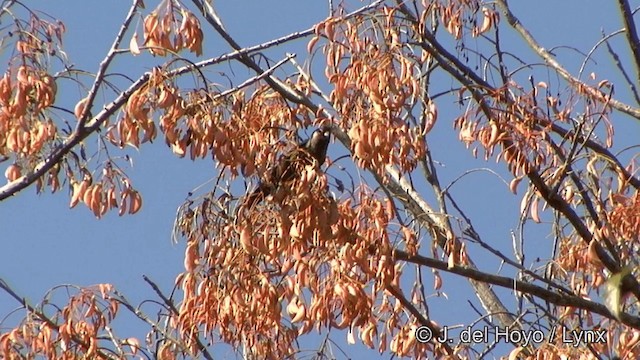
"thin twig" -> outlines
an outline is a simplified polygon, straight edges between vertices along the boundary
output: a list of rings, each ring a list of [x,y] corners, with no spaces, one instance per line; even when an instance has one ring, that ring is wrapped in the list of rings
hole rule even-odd
[[[607,100],[598,90],[588,85],[571,75],[544,47],[540,45],[530,32],[524,27],[520,21],[512,12],[506,0],[496,0],[496,3],[503,9],[503,13],[508,23],[522,36],[529,46],[553,68],[562,77],[571,85],[585,92],[594,98],[604,102]],[[615,109],[631,116],[640,121],[640,109],[629,105],[614,99],[610,99],[609,104]]]
[[[278,68],[295,57],[296,56],[292,54],[288,54],[285,58],[279,61],[271,67],[266,70],[261,74],[260,74],[248,79],[242,83],[236,86],[221,93],[217,94],[210,99],[213,101],[226,96],[261,80],[270,75]]]
[[[435,344],[443,347],[449,356],[455,356],[455,358],[459,358],[454,352],[450,345],[446,343],[441,343],[435,340],[442,336],[441,330],[436,326],[429,320],[423,316],[420,312],[404,295],[401,290],[392,286],[387,286],[386,290],[390,293],[419,321],[421,325],[426,326],[432,332],[433,336],[431,341]]]
[[[97,95],[98,90],[104,79],[105,74],[116,53],[115,53],[121,42],[123,37],[130,25],[137,8],[139,5],[139,0],[133,0],[133,2],[118,33],[115,38],[110,50],[100,64],[95,80],[88,94],[84,109],[77,124],[75,131],[77,133],[82,132],[85,124],[88,120],[91,108],[94,100]]]
[[[148,283],[152,288],[156,294],[160,297],[165,304],[175,316],[178,316],[179,312],[172,300],[165,296],[158,286],[150,279],[145,275],[143,277],[144,281]],[[213,360],[213,356],[209,353],[205,345],[200,341],[199,337],[194,337],[195,341],[198,348],[203,357],[209,360]]]
[[[609,41],[605,41],[606,46],[608,52],[612,58],[616,66],[620,72],[628,86],[631,92],[632,93],[637,104],[640,104],[640,95],[636,86],[627,72],[622,63],[618,54],[614,50],[612,46],[610,45]]]

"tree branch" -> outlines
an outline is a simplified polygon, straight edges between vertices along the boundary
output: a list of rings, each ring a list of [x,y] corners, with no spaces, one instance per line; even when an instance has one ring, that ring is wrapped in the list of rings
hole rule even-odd
[[[637,120],[640,120],[640,109],[636,108],[617,100],[613,99],[605,98],[600,92],[571,75],[567,70],[562,67],[546,49],[539,44],[528,30],[522,25],[520,21],[511,11],[506,0],[496,0],[497,4],[503,9],[503,13],[508,23],[522,36],[529,46],[555,70],[570,84],[580,91],[583,91],[602,102],[606,102],[614,108],[633,117]]]
[[[629,45],[634,58],[635,64],[636,74],[638,83],[640,83],[640,40],[638,37],[637,31],[635,23],[633,16],[633,13],[627,0],[618,0],[618,4],[623,20],[626,32],[627,41]]]
[[[125,33],[128,29],[136,9],[139,5],[140,0],[133,0],[133,2],[118,33],[115,38],[113,43],[109,51],[106,56],[100,64],[95,80],[88,94],[84,109],[76,126],[75,132],[78,133],[82,132],[85,124],[89,120],[88,118],[94,100],[97,95],[98,90],[104,79],[106,71],[116,54],[116,51]]]
[[[432,324],[430,320],[424,317],[420,312],[404,295],[400,289],[395,288],[392,286],[387,286],[386,290],[394,296],[403,306],[406,309],[424,326],[428,327],[431,331],[433,335],[431,342],[436,346],[442,346],[449,356],[455,356],[455,358],[459,358],[454,352],[454,350],[446,343],[440,343],[435,340],[441,337],[441,330],[437,327]]]
[[[149,72],[144,74],[139,78],[110,103],[91,119],[87,121],[82,128],[76,128],[72,134],[60,145],[52,151],[50,155],[36,165],[33,171],[20,177],[12,182],[6,184],[0,188],[0,201],[4,200],[14,195],[29,186],[42,176],[54,166],[68,153],[83,140],[97,130],[103,123],[117,112],[128,100],[131,95],[137,90],[143,87],[149,80],[151,73]],[[267,48],[295,38],[288,36],[267,43],[241,49],[218,57],[205,60],[170,71],[165,74],[169,77],[173,77],[182,75],[194,70],[217,64],[226,61],[236,59],[247,54]]]
[[[490,274],[466,267],[456,266],[450,268],[446,262],[418,255],[411,255],[403,251],[395,250],[395,258],[397,259],[447,272],[486,283],[510,289],[539,298],[559,306],[569,306],[578,308],[601,315],[610,319],[616,321],[616,317],[603,305],[581,297],[567,294],[563,294],[543,288],[539,286],[507,277]],[[640,317],[622,314],[621,322],[636,329],[640,329]]]
[[[161,298],[164,303],[176,317],[179,315],[179,311],[175,306],[172,300],[164,295],[157,284],[154,283],[150,278],[143,274],[144,281],[148,283],[152,288],[157,295]],[[209,360],[213,360],[212,355],[208,351],[206,347],[200,340],[198,337],[195,337],[196,344],[202,355],[205,358]]]
[[[13,298],[30,313],[34,315],[39,320],[58,333],[60,333],[60,329],[59,325],[42,313],[28,303],[25,298],[21,297],[8,285],[4,279],[0,278],[0,288],[10,295]],[[90,349],[90,344],[84,341],[74,334],[71,334],[71,340],[85,349]],[[111,360],[115,358],[104,352],[96,348],[96,354],[98,358]]]

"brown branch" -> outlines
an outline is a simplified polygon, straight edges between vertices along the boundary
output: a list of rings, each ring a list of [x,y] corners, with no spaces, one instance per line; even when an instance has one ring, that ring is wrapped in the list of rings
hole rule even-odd
[[[267,84],[279,93],[286,99],[295,103],[303,105],[315,112],[318,110],[318,106],[312,102],[309,98],[291,88],[274,76],[269,76],[264,79]],[[210,12],[204,0],[191,0],[194,4],[204,15],[207,21],[234,50],[238,51],[243,49],[224,28],[215,14]],[[242,53],[237,57],[240,62],[260,75],[265,71],[251,58],[246,54]],[[382,0],[378,0],[351,13],[344,16],[345,19],[356,15],[367,10],[375,7],[382,3]]]
[[[446,50],[427,29],[422,29],[421,35],[426,39],[418,44],[426,51],[439,63],[442,68],[454,77],[469,90],[487,118],[492,119],[492,111],[484,101],[483,96],[478,89],[483,88],[487,91],[492,92],[497,91],[483,79],[477,76],[474,72]],[[570,206],[564,202],[546,186],[545,182],[535,170],[535,166],[529,166],[530,171],[527,175],[532,182],[543,195],[544,199],[553,207],[567,217],[582,238],[588,243],[592,240],[593,236],[586,225]],[[586,146],[612,160],[618,171],[622,172],[630,183],[635,187],[640,184],[640,180],[632,176],[607,149],[590,140],[579,137],[579,141],[583,141]],[[616,272],[619,271],[619,265],[598,245],[598,255],[609,270]],[[566,136],[569,132],[554,124],[550,124],[554,131]],[[640,288],[632,286],[636,296],[640,298]],[[505,140],[504,149],[512,149],[512,144]],[[608,105],[614,102],[610,97],[605,97]],[[545,120],[540,125],[550,125]],[[418,21],[413,17],[411,21]],[[405,14],[411,17],[413,14]]]
[[[607,37],[604,40],[607,50],[613,61],[616,66],[620,72],[623,78],[627,84],[631,92],[632,93],[637,104],[640,104],[640,96],[634,82],[628,74],[619,56],[610,44]],[[619,32],[623,32],[625,30],[619,30]]]
[[[98,129],[100,125],[114,113],[123,104],[133,92],[142,86],[148,79],[148,74],[146,74],[118,97],[110,106],[104,108],[99,115],[91,119],[89,117],[91,106],[97,94],[98,89],[103,82],[106,71],[114,57],[121,41],[133,18],[135,11],[139,4],[139,0],[133,0],[133,3],[107,55],[101,63],[95,80],[88,94],[86,105],[74,131],[68,139],[61,145],[52,151],[52,153],[43,161],[36,166],[33,171],[28,174],[24,175],[0,188],[0,201],[12,196],[30,185],[52,168],[56,164],[74,147],[89,135]]]
[[[432,230],[432,235],[435,241],[440,247],[444,249],[446,244],[449,240],[446,234],[447,227],[445,222],[446,216],[436,213],[422,198],[413,188],[411,184],[396,170],[391,167],[387,167],[387,171],[390,175],[390,182],[386,184],[374,173],[376,180],[383,186],[389,189],[394,195],[396,199],[403,203],[421,225],[428,229]],[[502,325],[518,328],[519,324],[515,322],[515,318],[510,314],[500,299],[487,283],[477,281],[470,278],[469,280],[474,290],[487,312],[497,314],[496,317]],[[470,256],[467,259],[469,267],[475,269],[475,265]]]
[[[403,306],[406,309],[420,322],[420,324],[429,328],[433,335],[431,342],[436,346],[442,346],[446,351],[449,356],[455,356],[455,358],[460,358],[454,354],[454,350],[446,343],[441,343],[436,340],[442,336],[441,330],[436,326],[428,319],[423,316],[420,312],[404,295],[401,290],[392,286],[387,286],[386,290],[398,300]]]
[[[112,45],[106,56],[100,64],[95,80],[88,94],[86,104],[78,122],[76,126],[75,133],[82,133],[85,124],[89,119],[89,114],[91,113],[91,109],[99,88],[103,82],[107,69],[116,55],[116,51],[122,40],[126,31],[127,31],[137,8],[141,4],[141,0],[133,0],[133,3],[127,14],[123,23],[117,35],[116,36]]]
[[[594,98],[607,103],[617,110],[627,114],[633,117],[637,120],[640,120],[640,109],[633,107],[618,100],[606,98],[596,89],[586,84],[573,76],[557,62],[553,56],[543,47],[538,43],[529,31],[525,28],[517,17],[512,13],[506,0],[496,0],[497,4],[503,9],[503,13],[507,21],[524,39],[531,48],[541,57],[545,60],[545,62],[555,70],[570,84],[580,91],[584,91]]]
[[[101,111],[86,123],[81,129],[77,128],[60,146],[53,150],[49,156],[35,167],[33,171],[20,177],[12,182],[0,187],[0,201],[4,200],[14,195],[27,187],[36,181],[54,166],[68,153],[83,140],[97,130],[108,119],[118,111],[128,100],[132,93],[146,85],[150,77],[151,72],[144,74],[117,97]],[[173,77],[185,74],[191,71],[238,58],[247,54],[267,48],[297,38],[294,36],[286,36],[267,43],[241,49],[213,58],[205,60],[192,64],[167,72],[167,77]]]
[[[616,321],[615,316],[608,310],[606,306],[581,297],[567,294],[563,294],[526,282],[515,280],[509,277],[500,276],[457,265],[450,268],[446,262],[418,255],[410,255],[403,251],[395,250],[395,257],[396,259],[436,269],[497,286],[503,287],[539,298],[558,306],[569,306],[578,308],[601,315],[612,320]],[[621,322],[636,329],[640,329],[640,317],[623,314],[621,318]]]
[[[181,349],[185,353],[189,353],[188,347],[182,342],[165,331],[159,324],[153,321],[145,314],[137,308],[133,306],[125,296],[117,291],[114,291],[115,296],[114,298],[118,303],[128,310],[138,318],[142,321],[149,325],[152,332],[156,332],[160,334],[162,341],[167,342],[171,342]],[[153,352],[152,350],[148,349],[149,352]]]
[[[532,183],[536,188],[544,200],[553,208],[564,216],[572,225],[584,242],[588,244],[595,240],[593,235],[581,218],[560,195],[552,191],[541,177],[536,171],[528,171],[527,176]],[[598,257],[611,273],[617,273],[621,271],[622,265],[612,258],[599,243],[596,243],[595,249]],[[629,277],[624,277],[625,287],[631,291],[638,300],[640,300],[640,284],[636,279]]]
[[[164,294],[157,285],[150,279],[145,275],[143,275],[144,281],[148,283],[152,288],[157,295],[161,298],[164,303],[169,309],[176,317],[179,315],[179,312],[172,300],[164,295]],[[197,336],[195,339],[197,346],[201,353],[205,358],[209,360],[213,360],[212,355],[208,351],[206,347],[200,340]]]
[[[574,133],[574,131],[565,129],[557,124],[540,118],[542,126],[550,126],[552,131],[553,131],[565,138],[576,135],[575,141],[582,143],[588,148],[599,154],[604,158],[610,161],[615,167],[617,171],[624,175],[625,180],[630,182],[628,183],[635,188],[640,190],[640,178],[632,175],[618,159],[615,155],[610,152],[607,148],[590,139],[586,138],[582,135]]]
[[[484,112],[489,120],[491,112],[484,102],[482,96],[477,89],[479,87],[484,89],[490,93],[497,92],[496,88],[479,76],[470,68],[443,47],[429,31],[424,28],[421,34],[425,40],[418,44],[434,58],[444,70],[453,76],[472,93],[475,100],[482,107]],[[591,139],[585,139],[580,135],[577,140],[583,142],[587,147],[611,160],[615,166],[617,171],[621,172],[624,176],[634,188],[640,189],[640,179],[633,176],[619,161],[613,154],[604,147]],[[556,124],[540,118],[542,127],[551,126],[552,130],[565,137],[571,132]],[[606,97],[606,103],[611,105],[615,101],[610,97]],[[407,14],[412,22],[415,22],[417,27],[417,20],[411,14]]]
[[[424,39],[419,39],[418,45],[428,52],[443,69],[454,77],[470,91],[473,97],[487,117],[491,119],[491,110],[484,100],[479,88],[489,91],[494,88],[444,48],[427,29],[421,28],[421,35]],[[499,298],[487,283],[477,281],[473,279],[469,279],[473,288],[485,309],[489,313],[495,313],[501,325],[519,328],[518,324]],[[430,214],[434,211],[427,212],[428,207],[423,206],[423,201],[408,206],[419,222],[424,223],[424,214]],[[442,232],[446,227],[443,223],[436,227],[441,230],[434,233],[435,240],[442,249],[448,241]],[[408,185],[402,184],[399,175],[393,179],[396,180],[396,186],[400,187],[399,198],[403,200],[402,191],[408,195],[413,189]],[[415,26],[420,26],[417,18],[405,8],[405,14]],[[473,261],[469,257],[468,262],[470,267],[475,268]],[[418,195],[411,200],[421,199]],[[416,212],[416,204],[420,205]]]
[[[213,102],[218,99],[223,98],[227,96],[251,85],[271,75],[276,70],[284,64],[289,61],[296,56],[292,54],[287,54],[287,56],[260,74],[252,77],[246,80],[240,84],[230,89],[224,91],[211,97],[211,101]]]
[[[626,32],[627,41],[631,49],[635,62],[636,74],[638,78],[637,80],[640,84],[640,40],[638,37],[637,31],[632,11],[629,4],[627,0],[618,0],[618,4],[623,20]]]

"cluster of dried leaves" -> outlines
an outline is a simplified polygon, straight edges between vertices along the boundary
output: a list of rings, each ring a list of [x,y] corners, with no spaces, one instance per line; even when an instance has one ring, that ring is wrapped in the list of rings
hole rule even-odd
[[[170,51],[176,54],[183,49],[187,49],[199,56],[202,54],[202,49],[203,33],[199,21],[195,15],[187,9],[177,0],[163,0],[155,10],[145,17],[144,22],[144,45],[147,46],[151,54],[162,56],[166,56]],[[137,55],[140,51],[135,34],[130,45],[132,52]]]
[[[565,158],[569,152],[558,153],[558,148],[554,147],[555,135],[565,136],[567,132],[561,132],[562,125],[573,125],[576,112],[580,111],[584,114],[580,128],[586,134],[603,122],[606,128],[605,146],[611,147],[613,128],[608,118],[609,108],[606,102],[597,101],[602,98],[606,99],[607,95],[598,89],[598,97],[589,92],[582,94],[571,93],[564,98],[551,95],[546,83],[540,82],[529,91],[523,86],[511,80],[508,84],[489,93],[484,96],[477,109],[470,109],[454,121],[454,127],[459,130],[459,139],[469,145],[478,141],[485,151],[485,158],[492,156],[498,147],[499,151],[495,161],[504,161],[515,176],[521,178],[534,169],[541,169],[550,174],[557,174],[559,169],[565,164]],[[582,102],[584,109],[577,109]],[[571,101],[574,97],[582,100]],[[473,148],[475,156],[478,148]],[[599,84],[604,87],[606,81]]]
[[[613,207],[608,215],[609,223],[616,225],[611,227],[610,234],[611,238],[620,239],[625,239],[624,243],[635,243],[640,242],[640,193],[636,192],[634,195],[626,196],[618,196],[613,202]]]
[[[48,57],[54,54],[61,43],[64,26],[60,23],[55,24],[41,19],[33,15],[28,22],[17,22],[13,38],[14,54],[0,82],[0,156],[7,158],[13,155],[14,163],[6,168],[5,175],[9,181],[17,180],[23,174],[32,170],[39,161],[43,160],[56,145],[58,140],[58,128],[49,115],[49,109],[56,99],[57,89],[56,80],[48,71]],[[47,183],[53,192],[60,189],[58,170],[49,172]],[[43,188],[43,180],[39,180],[38,189]]]
[[[52,359],[108,358],[99,347],[102,337],[113,338],[108,326],[118,313],[119,303],[112,298],[112,285],[102,284],[95,286],[76,289],[76,293],[71,296],[67,305],[62,308],[57,308],[50,314],[42,309],[31,312],[18,327],[0,335],[0,353],[4,359],[17,359],[42,357]],[[129,349],[122,354],[135,356],[139,347],[138,341],[134,338],[130,338],[123,341],[119,346],[124,345]],[[69,292],[75,289],[67,288]]]
[[[346,21],[335,18],[329,18],[315,27],[315,36],[310,42],[308,47],[311,52],[320,38],[326,38],[327,42],[323,47],[326,58],[325,74],[334,88],[330,96],[331,105],[339,115],[337,118],[341,127],[348,130],[351,141],[351,149],[358,166],[371,169],[383,178],[387,176],[385,166],[396,166],[404,172],[410,172],[415,168],[418,160],[425,155],[424,135],[434,125],[435,115],[431,117],[427,128],[411,127],[403,118],[421,99],[419,81],[417,77],[418,60],[403,44],[404,40],[400,34],[403,27],[396,24],[395,11],[385,7],[379,14],[374,13],[369,16],[381,17],[379,27],[373,26],[360,16]]]
[[[307,167],[301,176],[286,187],[283,196],[270,198],[250,209],[243,209],[234,223],[226,214],[226,210],[219,206],[224,199],[208,199],[187,209],[179,228],[188,243],[185,259],[186,272],[180,281],[186,295],[180,310],[179,322],[186,341],[194,347],[201,326],[213,336],[215,330],[224,341],[237,346],[244,346],[259,358],[281,358],[294,354],[293,340],[313,329],[329,327],[349,330],[349,341],[353,343],[357,335],[367,346],[384,351],[389,348],[398,355],[416,354],[426,349],[415,344],[415,339],[410,333],[416,324],[404,314],[402,306],[385,291],[390,287],[397,288],[402,269],[393,261],[393,247],[417,250],[416,236],[407,229],[396,226],[396,231],[390,231],[395,213],[392,205],[363,190],[359,191],[355,204],[349,199],[336,201],[326,191],[326,177],[315,165]],[[396,238],[397,243],[392,245],[391,238]]]

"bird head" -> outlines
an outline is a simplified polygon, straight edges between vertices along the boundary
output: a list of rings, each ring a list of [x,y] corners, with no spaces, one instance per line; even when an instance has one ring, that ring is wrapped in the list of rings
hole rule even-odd
[[[310,138],[303,144],[304,149],[316,159],[321,166],[324,163],[326,156],[331,134],[329,127],[323,127],[314,131]]]

